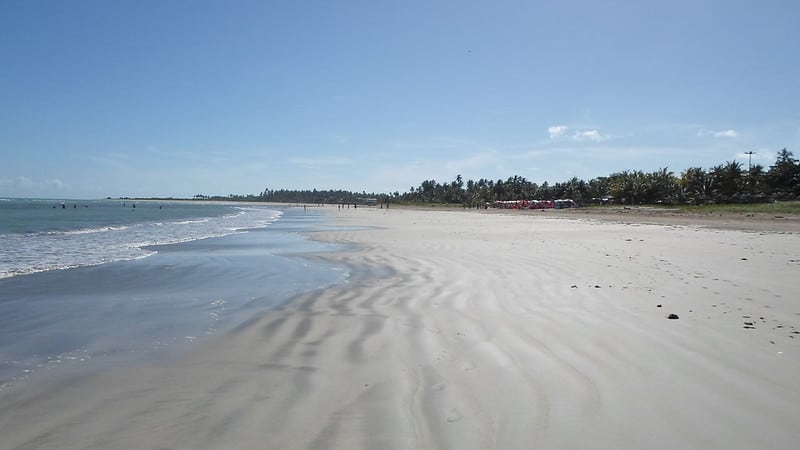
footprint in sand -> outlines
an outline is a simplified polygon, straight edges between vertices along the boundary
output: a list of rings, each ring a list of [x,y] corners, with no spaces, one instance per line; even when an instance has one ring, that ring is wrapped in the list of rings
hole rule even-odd
[[[448,413],[446,419],[448,423],[453,423],[458,421],[461,420],[462,416],[459,411],[455,408],[451,408]]]

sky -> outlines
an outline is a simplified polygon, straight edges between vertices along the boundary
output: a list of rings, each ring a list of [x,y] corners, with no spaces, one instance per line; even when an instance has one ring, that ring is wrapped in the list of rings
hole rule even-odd
[[[82,198],[256,194],[266,189],[341,189],[371,193],[405,192],[425,180],[505,179],[516,174],[538,183],[594,178],[625,170],[653,171],[665,167],[677,174],[690,167],[709,168],[733,159],[747,165],[750,150],[753,163],[769,168],[781,148],[800,154],[800,2],[792,0],[557,1],[377,0],[353,1],[49,0],[1,0],[0,5],[0,197]]]

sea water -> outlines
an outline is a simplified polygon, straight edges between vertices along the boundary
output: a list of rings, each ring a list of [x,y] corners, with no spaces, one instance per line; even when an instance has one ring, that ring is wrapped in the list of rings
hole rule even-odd
[[[317,208],[290,208],[251,204],[114,200],[74,201],[0,199],[0,390],[37,374],[101,369],[156,358],[170,357],[287,301],[297,294],[347,281],[347,269],[301,255],[330,250],[335,247],[308,240],[303,233],[324,226],[326,215]]]
[[[147,202],[124,200],[67,201],[32,199],[0,199],[0,278],[30,273],[141,258],[153,253],[146,246],[183,242],[231,234],[245,229],[262,227],[278,219],[283,212],[272,208],[193,202]]]

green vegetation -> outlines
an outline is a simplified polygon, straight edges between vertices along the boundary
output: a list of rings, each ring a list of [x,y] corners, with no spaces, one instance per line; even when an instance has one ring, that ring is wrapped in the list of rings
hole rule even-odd
[[[641,171],[624,171],[586,181],[574,178],[566,182],[550,185],[546,182],[539,185],[519,176],[510,177],[506,180],[469,180],[465,183],[459,174],[453,182],[441,184],[433,180],[425,180],[417,187],[411,187],[409,192],[401,195],[396,199],[405,202],[458,204],[469,206],[478,206],[498,201],[571,199],[583,205],[606,203],[633,205],[649,204],[654,205],[687,205],[761,203],[778,200],[792,200],[800,198],[800,163],[784,148],[779,153],[775,164],[765,171],[762,165],[755,165],[745,170],[739,162],[731,161],[715,166],[708,170],[697,167],[688,168],[678,176],[666,168],[649,173]]]
[[[258,195],[231,195],[227,197],[210,197],[198,194],[195,199],[322,204],[358,204],[391,203],[413,205],[440,206],[480,207],[499,201],[571,199],[580,205],[612,204],[633,205],[661,205],[681,208],[687,211],[712,212],[716,211],[781,214],[798,214],[800,194],[800,164],[786,148],[780,151],[774,164],[767,170],[759,164],[745,169],[740,162],[729,161],[706,170],[699,167],[691,167],[676,175],[667,168],[648,173],[638,170],[627,170],[586,181],[576,178],[551,185],[547,181],[540,185],[517,175],[504,180],[463,180],[460,174],[450,183],[439,183],[434,180],[425,180],[417,187],[412,186],[407,193],[394,192],[390,194],[360,193],[341,190],[276,190],[266,189]]]
[[[370,203],[369,199],[374,199],[384,204],[389,196],[384,194],[376,194],[372,193],[368,194],[365,192],[357,193],[341,190],[327,190],[319,191],[315,189],[311,190],[272,190],[266,189],[260,195],[259,200],[269,202],[294,203],[325,204],[361,204]]]

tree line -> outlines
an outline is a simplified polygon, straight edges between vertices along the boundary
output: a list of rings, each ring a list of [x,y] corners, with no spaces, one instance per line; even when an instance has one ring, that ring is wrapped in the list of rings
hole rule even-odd
[[[425,180],[405,193],[361,193],[342,190],[281,190],[266,189],[258,195],[232,195],[223,199],[230,200],[320,204],[352,204],[365,203],[366,199],[375,199],[380,203],[427,203],[454,204],[477,207],[498,201],[571,199],[580,204],[605,203],[632,204],[666,204],[751,203],[778,200],[792,200],[800,198],[800,162],[793,157],[793,153],[784,148],[778,153],[775,163],[768,168],[758,164],[747,167],[736,161],[728,161],[710,168],[690,167],[677,175],[665,167],[649,173],[639,170],[626,170],[586,181],[576,177],[564,182],[538,184],[518,175],[496,180],[483,179],[465,181],[460,174],[451,182],[441,183],[434,180]]]
[[[649,173],[638,170],[626,170],[586,181],[574,177],[566,182],[537,184],[517,175],[496,181],[484,179],[464,181],[460,175],[448,183],[439,183],[434,180],[425,180],[417,187],[411,187],[409,192],[396,196],[397,200],[408,202],[460,204],[471,206],[480,206],[498,201],[571,199],[580,204],[603,203],[637,204],[716,203],[750,203],[777,200],[791,200],[800,198],[800,164],[786,148],[780,151],[774,164],[768,170],[758,164],[746,168],[738,161],[729,161],[706,170],[700,167],[691,167],[676,175],[666,167]]]
[[[375,198],[385,203],[389,196],[385,194],[366,193],[365,191],[359,193],[343,190],[290,190],[282,189],[278,190],[266,189],[259,195],[259,200],[267,202],[288,203],[331,204],[356,204],[365,203],[367,199]]]

